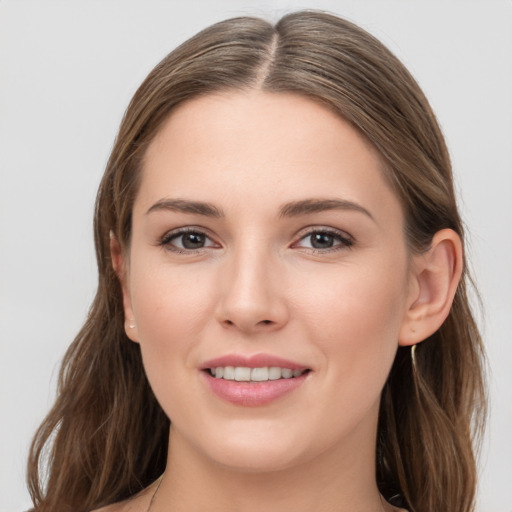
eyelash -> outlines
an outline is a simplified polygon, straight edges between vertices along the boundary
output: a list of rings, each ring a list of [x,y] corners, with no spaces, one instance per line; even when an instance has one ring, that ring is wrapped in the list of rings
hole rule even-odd
[[[196,254],[201,252],[208,248],[208,246],[195,249],[183,249],[172,245],[172,241],[178,239],[183,236],[189,234],[193,234],[203,236],[205,237],[205,239],[211,240],[207,233],[201,228],[188,227],[186,228],[182,228],[176,231],[172,231],[167,233],[162,236],[158,243],[158,245],[163,247],[168,250],[180,254]]]
[[[314,235],[327,235],[333,237],[339,244],[328,248],[301,247],[313,254],[322,254],[334,252],[351,248],[354,244],[354,240],[351,236],[344,232],[336,230],[332,228],[310,228],[308,231],[301,233],[300,237],[297,242],[294,242],[291,247],[302,248],[296,244]],[[162,236],[157,245],[164,247],[165,249],[178,254],[188,254],[188,255],[200,253],[213,246],[215,242],[210,246],[206,246],[195,249],[189,249],[177,247],[172,244],[172,241],[189,234],[193,234],[202,236],[206,239],[212,241],[206,232],[200,228],[189,227],[169,232]]]
[[[311,247],[310,248],[304,247],[302,248],[313,254],[324,254],[348,249],[352,247],[355,242],[353,238],[345,232],[330,228],[319,228],[311,228],[307,231],[302,233],[298,242],[293,243],[292,247],[297,245],[297,243],[315,235],[327,235],[333,237],[335,241],[339,241],[339,244],[332,247],[322,249]]]

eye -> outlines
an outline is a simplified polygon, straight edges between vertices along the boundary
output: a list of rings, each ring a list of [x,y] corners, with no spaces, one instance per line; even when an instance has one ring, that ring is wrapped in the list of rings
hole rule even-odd
[[[316,252],[321,251],[325,252],[335,250],[351,247],[354,243],[353,239],[348,234],[330,229],[316,229],[311,231],[310,231],[297,242],[293,247],[298,247],[312,249]]]
[[[181,229],[181,230],[170,232],[163,236],[160,242],[160,245],[164,246],[168,249],[177,252],[191,252],[210,247],[219,247],[206,233],[196,229]]]

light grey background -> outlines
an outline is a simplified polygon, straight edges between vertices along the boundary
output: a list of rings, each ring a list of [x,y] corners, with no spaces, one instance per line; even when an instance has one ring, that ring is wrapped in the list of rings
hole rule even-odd
[[[122,114],[131,96],[148,71],[172,48],[210,23],[247,12],[275,20],[286,12],[304,7],[326,9],[355,21],[381,39],[405,62],[426,92],[440,120],[451,151],[463,214],[471,234],[470,258],[486,308],[481,322],[489,354],[491,415],[481,459],[480,512],[512,512],[512,2],[499,0],[303,1],[129,1],[39,1],[13,0],[0,2],[0,464],[0,512],[21,511],[30,504],[24,485],[25,462],[30,438],[53,400],[59,361],[83,321],[95,289],[96,274],[92,240],[93,199]]]

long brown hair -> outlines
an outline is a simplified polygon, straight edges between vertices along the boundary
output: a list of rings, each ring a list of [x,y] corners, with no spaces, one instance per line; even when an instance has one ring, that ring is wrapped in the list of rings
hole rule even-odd
[[[171,110],[183,101],[215,91],[255,88],[276,93],[291,92],[309,97],[333,110],[353,125],[377,148],[385,165],[386,175],[403,205],[406,219],[406,235],[411,251],[425,251],[438,229],[452,228],[464,239],[463,226],[456,207],[449,156],[439,126],[426,98],[408,71],[379,41],[355,25],[332,15],[309,10],[285,15],[275,26],[261,19],[247,17],[231,19],[209,27],[180,46],[157,65],[136,92],[124,117],[97,196],[94,227],[99,276],[98,290],[86,322],[66,354],[61,369],[56,403],[35,435],[29,459],[28,482],[37,512],[86,511],[131,496],[152,482],[165,468],[170,424],[147,383],[138,346],[125,336],[120,286],[111,264],[108,235],[113,232],[124,251],[130,244],[131,214],[145,151]],[[468,303],[467,288],[469,277],[466,269],[458,288],[449,317],[437,332],[418,346],[413,366],[409,348],[399,348],[382,396],[377,439],[377,481],[382,494],[390,502],[414,512],[473,511],[476,480],[474,441],[482,426],[485,409],[482,343]]]

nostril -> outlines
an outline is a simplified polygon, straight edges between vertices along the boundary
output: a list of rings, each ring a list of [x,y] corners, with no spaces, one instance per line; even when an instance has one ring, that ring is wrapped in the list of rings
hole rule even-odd
[[[251,320],[246,318],[235,319],[225,318],[220,321],[224,328],[237,328],[248,332],[253,330],[258,331],[262,329],[266,331],[269,329],[273,329],[279,326],[279,322],[269,319],[265,319],[253,322],[249,321]]]

